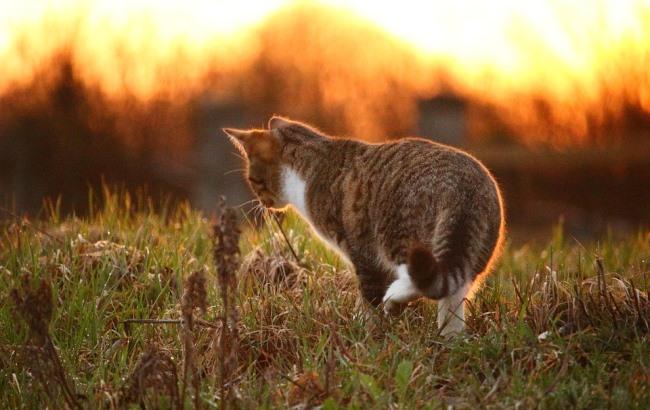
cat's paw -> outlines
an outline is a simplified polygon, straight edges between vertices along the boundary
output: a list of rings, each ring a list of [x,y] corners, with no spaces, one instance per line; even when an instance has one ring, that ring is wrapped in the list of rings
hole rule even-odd
[[[444,326],[440,332],[440,335],[445,338],[452,339],[462,336],[464,333],[465,325],[464,327],[464,322],[460,321],[451,321]]]
[[[395,316],[402,312],[404,310],[405,304],[402,304],[396,303],[390,300],[387,300],[383,302],[383,310],[385,315],[388,316]]]
[[[384,295],[383,302],[384,312],[388,315],[394,315],[400,313],[409,302],[416,299],[420,296],[419,292],[413,285],[409,278],[401,278],[394,281],[389,287]]]

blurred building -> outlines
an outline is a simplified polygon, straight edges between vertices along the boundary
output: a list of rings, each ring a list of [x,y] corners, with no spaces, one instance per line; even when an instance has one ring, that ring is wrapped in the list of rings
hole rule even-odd
[[[421,100],[418,103],[418,135],[430,138],[438,142],[455,146],[459,146],[464,145],[467,139],[468,126],[467,111],[467,101],[459,96],[448,93],[444,93],[429,99]]]
[[[240,128],[249,128],[252,122],[245,107],[239,102],[224,100],[208,95],[204,95],[197,104],[196,128],[195,163],[196,171],[193,187],[190,194],[193,205],[198,208],[209,213],[215,209],[219,196],[224,195],[229,206],[238,206],[253,198],[243,179],[243,162],[238,151],[233,146],[221,129],[225,127]]]

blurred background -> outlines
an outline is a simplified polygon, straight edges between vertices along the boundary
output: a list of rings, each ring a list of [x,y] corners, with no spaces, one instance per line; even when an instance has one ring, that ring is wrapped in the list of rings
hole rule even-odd
[[[63,212],[87,212],[89,189],[99,189],[103,183],[134,189],[144,186],[152,196],[185,199],[210,214],[220,194],[226,195],[231,206],[241,204],[251,198],[241,179],[240,161],[220,131],[221,127],[263,127],[273,113],[312,123],[327,133],[378,142],[406,136],[422,136],[466,149],[482,160],[494,173],[504,191],[511,234],[523,241],[549,232],[549,227],[563,217],[566,230],[577,238],[598,236],[604,232],[629,233],[650,226],[650,4],[647,0],[428,1],[373,2],[365,1],[62,1],[0,0],[0,204],[17,212],[37,216],[45,198],[60,199]]]

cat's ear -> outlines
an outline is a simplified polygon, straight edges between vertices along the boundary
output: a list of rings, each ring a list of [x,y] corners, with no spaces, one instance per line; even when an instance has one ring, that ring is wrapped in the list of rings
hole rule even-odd
[[[247,155],[246,148],[247,143],[250,139],[251,135],[251,131],[229,128],[222,128],[222,130],[228,137],[233,144],[243,155]]]
[[[222,128],[224,132],[235,146],[244,156],[249,157],[254,156],[268,160],[272,160],[276,158],[279,144],[275,135],[271,132],[257,129],[249,130],[243,130],[228,128]]]
[[[280,136],[282,139],[282,131],[273,133],[273,131],[289,127],[293,130],[292,137],[292,142],[306,142],[320,140],[327,137],[315,128],[306,124],[278,116],[272,116],[268,123],[268,127],[272,134]]]
[[[241,142],[245,141],[250,137],[251,133],[250,131],[231,128],[222,128],[222,131],[228,136],[237,140]]]
[[[268,123],[268,129],[271,130],[279,128],[293,124],[293,122],[285,118],[278,116],[273,115],[270,119]]]

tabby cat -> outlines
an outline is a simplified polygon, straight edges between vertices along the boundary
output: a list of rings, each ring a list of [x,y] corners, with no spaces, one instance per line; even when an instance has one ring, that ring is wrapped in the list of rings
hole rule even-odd
[[[363,297],[374,306],[382,304],[387,313],[399,311],[400,306],[423,296],[438,300],[438,325],[444,335],[460,332],[464,327],[464,302],[496,258],[503,240],[504,220],[502,200],[497,184],[487,169],[475,158],[455,148],[417,138],[409,138],[378,144],[327,136],[310,126],[280,117],[272,117],[267,130],[223,129],[246,158],[246,177],[253,191],[265,207],[275,211],[291,206],[309,223],[318,236],[340,253],[355,269]]]

